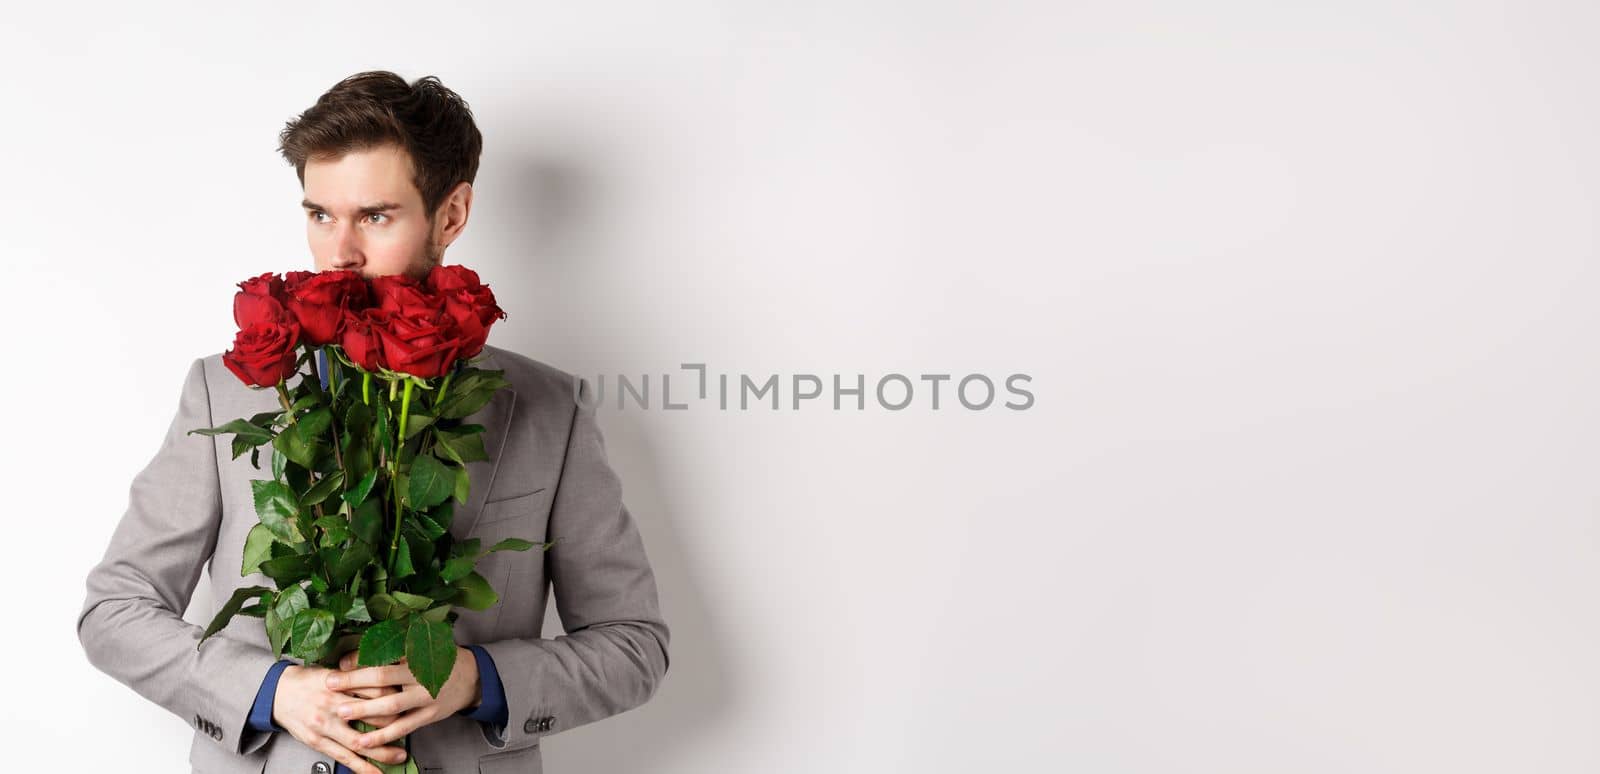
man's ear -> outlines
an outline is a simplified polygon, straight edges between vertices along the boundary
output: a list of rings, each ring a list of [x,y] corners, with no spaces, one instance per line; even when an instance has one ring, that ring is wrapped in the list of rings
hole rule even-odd
[[[435,214],[435,229],[434,242],[441,250],[459,237],[466,225],[470,212],[474,190],[469,182],[462,181],[452,188],[440,205]]]

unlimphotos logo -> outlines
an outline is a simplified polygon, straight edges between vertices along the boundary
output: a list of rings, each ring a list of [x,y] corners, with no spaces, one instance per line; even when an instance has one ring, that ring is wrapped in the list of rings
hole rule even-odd
[[[1018,411],[1030,409],[1035,402],[1033,393],[1025,387],[1033,378],[1026,373],[1012,373],[997,381],[1013,399],[1004,400],[996,379],[981,373],[969,373],[958,378],[952,373],[922,373],[914,378],[898,372],[877,376],[869,390],[867,374],[831,374],[830,381],[810,372],[785,375],[770,373],[757,378],[749,374],[709,373],[705,363],[681,363],[681,370],[695,373],[687,391],[680,387],[679,400],[674,401],[672,373],[659,374],[659,408],[683,411],[695,406],[708,406],[716,409],[823,410],[867,410],[869,395],[876,407],[895,412],[917,405],[934,411],[957,407],[973,411],[1003,408]],[[580,395],[580,379],[575,377],[571,384],[574,402],[585,407],[612,406],[622,411],[631,402],[638,409],[652,409],[651,374],[643,374],[636,378],[617,373],[612,388],[605,373],[587,379],[592,386],[587,397]]]

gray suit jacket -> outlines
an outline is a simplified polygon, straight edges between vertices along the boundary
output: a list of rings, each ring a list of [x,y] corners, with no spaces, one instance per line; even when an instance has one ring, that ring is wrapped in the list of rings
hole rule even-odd
[[[479,570],[500,594],[500,603],[484,611],[461,610],[455,629],[459,644],[482,644],[493,657],[505,690],[510,722],[501,730],[456,714],[411,733],[412,751],[425,772],[540,772],[540,739],[640,706],[655,693],[668,668],[669,630],[660,613],[654,576],[634,520],[623,503],[621,482],[608,463],[589,382],[516,353],[488,345],[484,368],[503,369],[510,384],[467,421],[485,425],[484,442],[491,461],[469,463],[472,487],[450,530],[459,538],[478,537],[486,546],[507,537],[557,542],[550,550],[498,551],[481,560]],[[258,471],[246,455],[232,460],[231,437],[185,433],[278,407],[275,391],[246,388],[223,364],[219,352],[192,362],[174,418],[157,454],[131,483],[129,504],[102,559],[90,572],[77,631],[90,663],[196,728],[189,759],[195,770],[209,774],[332,772],[334,762],[285,732],[268,734],[249,729],[246,718],[265,674],[274,662],[262,619],[241,615],[196,649],[202,628],[182,619],[203,568],[209,566],[215,600],[205,620],[242,585],[273,585],[264,575],[240,576],[245,535],[256,522],[249,479],[270,477],[264,454]],[[541,639],[548,591],[552,587],[565,635]]]

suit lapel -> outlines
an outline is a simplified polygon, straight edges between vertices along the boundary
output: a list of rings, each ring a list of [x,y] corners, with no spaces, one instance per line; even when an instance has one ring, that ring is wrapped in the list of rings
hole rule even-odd
[[[452,522],[450,531],[459,540],[465,540],[470,536],[483,510],[485,499],[492,487],[496,473],[504,456],[506,441],[517,398],[514,385],[509,385],[497,391],[484,407],[462,421],[469,424],[481,424],[486,428],[482,434],[485,449],[490,461],[473,461],[466,464],[471,484],[468,500],[463,504],[458,504],[458,516]],[[480,367],[490,371],[503,368],[497,356],[497,348],[485,345],[486,356]]]

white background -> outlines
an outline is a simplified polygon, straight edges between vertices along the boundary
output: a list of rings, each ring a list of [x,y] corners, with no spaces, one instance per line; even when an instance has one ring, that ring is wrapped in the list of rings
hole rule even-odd
[[[654,564],[672,637],[668,679],[642,708],[547,739],[549,772],[1590,772],[1600,769],[1600,570],[1596,232],[1600,13],[1589,3],[866,3],[432,3],[25,7],[0,20],[0,209],[4,239],[5,613],[0,736],[10,770],[184,771],[192,727],[89,666],[73,629],[90,569],[125,508],[129,482],[160,444],[189,361],[230,344],[233,283],[262,272],[311,268],[294,171],[275,155],[276,132],[341,77],[367,68],[438,77],[470,101],[486,139],[472,220],[445,260],[476,267],[510,313],[490,341],[583,376],[672,372],[688,361],[728,374],[1031,374],[1032,409],[968,411],[953,402],[835,412],[826,398],[795,410],[602,410],[602,429]]]

